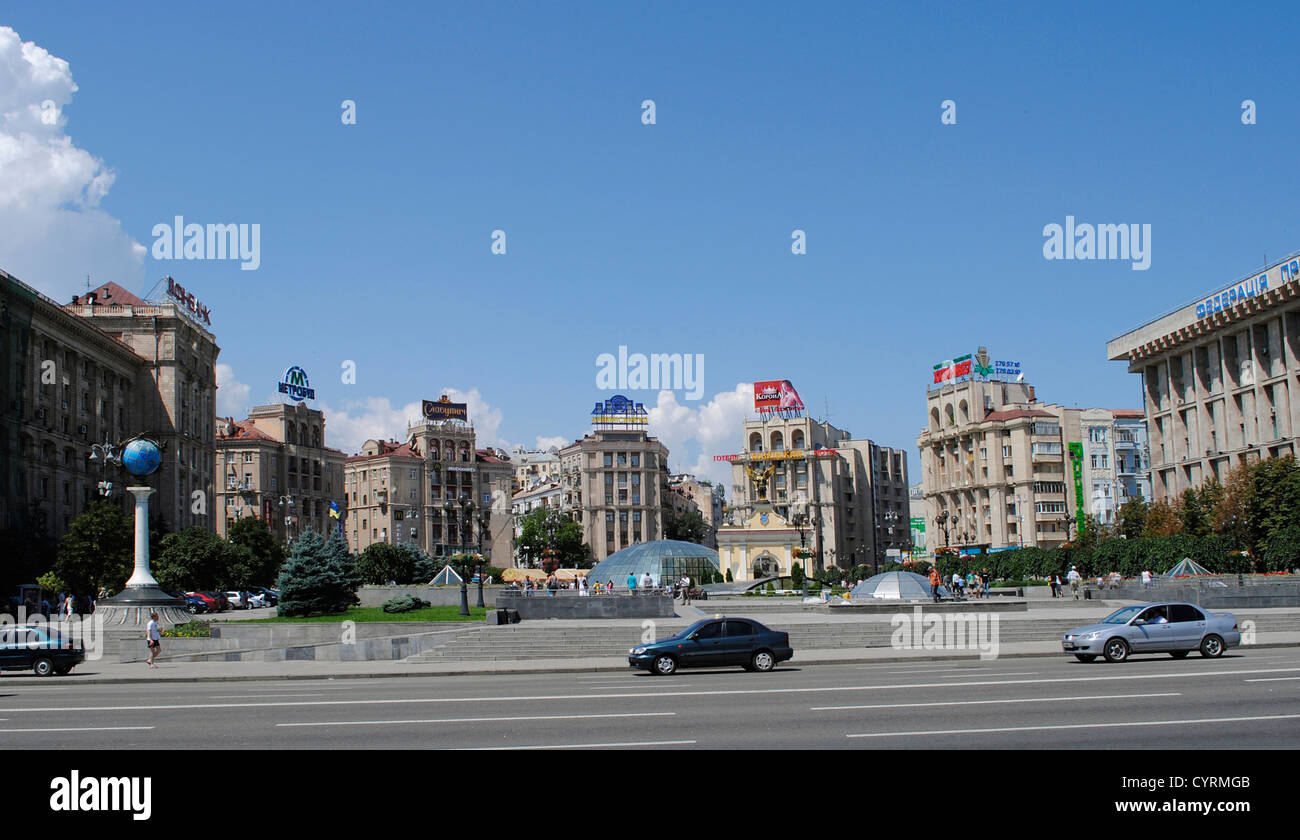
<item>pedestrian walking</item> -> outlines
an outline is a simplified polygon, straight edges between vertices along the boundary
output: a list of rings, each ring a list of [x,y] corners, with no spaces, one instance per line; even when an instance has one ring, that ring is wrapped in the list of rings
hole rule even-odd
[[[932,595],[935,603],[939,603],[941,599],[939,592],[939,588],[941,583],[941,577],[937,567],[932,567],[929,577],[932,589]]]
[[[1144,569],[1141,574],[1142,585],[1143,589],[1149,589],[1151,586],[1152,577],[1150,571]]]
[[[627,587],[630,595],[635,595],[637,587],[637,578],[634,572],[629,572],[627,580]]]
[[[680,583],[684,605],[689,605],[690,601],[690,594],[691,580],[688,575],[683,574]]]
[[[1071,568],[1067,575],[1067,580],[1069,583],[1075,600],[1079,600],[1079,585],[1082,579],[1075,566],[1071,566]]]
[[[146,630],[146,641],[150,652],[147,662],[150,669],[156,669],[154,662],[155,658],[159,655],[161,647],[160,640],[161,636],[158,621],[158,614],[152,611]]]

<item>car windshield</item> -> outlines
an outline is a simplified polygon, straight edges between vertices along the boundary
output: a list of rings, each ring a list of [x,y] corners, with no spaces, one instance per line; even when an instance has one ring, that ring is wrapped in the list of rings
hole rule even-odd
[[[1120,609],[1103,619],[1100,623],[1113,624],[1126,624],[1138,614],[1144,608],[1140,606],[1131,606]]]
[[[711,619],[703,619],[692,624],[670,637],[670,639],[686,638],[687,637],[698,630],[698,629],[711,621]]]

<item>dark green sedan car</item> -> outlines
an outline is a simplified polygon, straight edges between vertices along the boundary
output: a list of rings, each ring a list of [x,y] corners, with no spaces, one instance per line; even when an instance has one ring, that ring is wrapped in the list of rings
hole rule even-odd
[[[649,671],[653,674],[671,675],[681,668],[740,666],[749,671],[771,671],[777,663],[791,659],[793,654],[787,633],[771,630],[755,620],[746,618],[722,617],[697,621],[672,637],[630,649],[628,659],[631,667]]]
[[[84,644],[71,642],[56,630],[47,626],[5,625],[0,627],[0,670],[33,670],[37,676],[65,675],[86,659]]]

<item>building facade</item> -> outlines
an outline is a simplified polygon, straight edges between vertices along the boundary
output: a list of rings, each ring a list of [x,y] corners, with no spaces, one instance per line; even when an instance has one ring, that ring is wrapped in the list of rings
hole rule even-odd
[[[238,518],[260,517],[282,543],[289,544],[308,528],[326,536],[337,531],[346,517],[347,502],[344,487],[344,452],[326,447],[324,413],[299,403],[267,405],[254,408],[244,420],[217,418],[217,533],[223,537]],[[330,517],[331,501],[338,507],[339,518]]]
[[[544,484],[560,481],[561,468],[558,448],[553,447],[547,451],[535,450],[527,450],[522,447],[517,447],[510,452],[510,461],[514,470],[514,490],[518,491]]]
[[[702,480],[688,474],[676,474],[669,477],[668,486],[691,502],[699,512],[709,530],[709,535],[705,544],[712,548],[717,548],[717,530],[722,521],[722,513],[725,501],[723,489],[707,480]]]
[[[1129,372],[1141,376],[1151,460],[1151,494],[1154,499],[1172,502],[1184,491],[1216,476],[1222,482],[1233,468],[1265,458],[1296,454],[1300,423],[1300,270],[1300,258],[1292,256],[1109,341],[1106,351],[1110,360],[1127,362]]]
[[[660,441],[641,429],[598,429],[560,450],[563,512],[581,524],[594,561],[598,562],[621,549],[638,543],[663,539],[663,529],[668,450]]]
[[[849,432],[804,416],[772,416],[743,422],[741,454],[726,457],[733,463],[732,522],[747,521],[760,500],[760,485],[783,522],[797,523],[801,514],[808,518],[808,532],[804,539],[815,554],[809,568],[836,566],[842,569],[864,564],[882,564],[909,548],[907,466],[905,453],[862,439],[854,439]],[[753,579],[754,566],[750,563],[744,579]]]
[[[412,544],[437,557],[482,550],[489,563],[499,567],[512,565],[513,524],[511,513],[513,470],[508,456],[494,450],[477,448],[473,424],[455,420],[427,420],[408,426],[407,442],[368,440],[360,453],[348,458],[343,471],[348,504],[345,533],[351,549],[358,553],[373,543]]]
[[[3,347],[0,351],[0,500],[0,528],[17,528],[34,536],[56,540],[66,532],[72,519],[101,495],[101,481],[113,484],[108,497],[130,512],[135,503],[124,487],[141,482],[118,467],[90,460],[93,444],[120,444],[137,435],[149,435],[162,446],[162,462],[157,472],[142,481],[157,489],[150,499],[150,517],[166,531],[194,526],[215,529],[213,468],[215,461],[213,411],[216,393],[215,362],[220,351],[212,334],[186,314],[179,304],[147,302],[113,283],[105,284],[63,306],[0,270],[0,325]]]
[[[927,390],[928,428],[918,437],[929,548],[933,551],[947,546],[962,551],[1028,546],[1054,547],[1078,535],[1078,527],[1092,514],[1103,524],[1113,524],[1118,508],[1147,483],[1136,425],[1141,419],[1137,410],[1074,409],[1038,402],[1033,387],[1027,383],[968,379],[943,382]]]

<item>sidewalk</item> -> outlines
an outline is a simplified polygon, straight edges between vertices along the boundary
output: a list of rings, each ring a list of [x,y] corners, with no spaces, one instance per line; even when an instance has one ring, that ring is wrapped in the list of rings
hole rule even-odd
[[[544,659],[514,662],[457,662],[412,664],[397,660],[348,662],[330,661],[162,663],[153,671],[145,663],[88,662],[78,666],[68,677],[38,678],[25,671],[0,673],[0,687],[33,685],[46,686],[72,685],[244,681],[262,680],[345,679],[485,675],[511,675],[630,671],[624,656],[574,659]],[[979,660],[979,651],[900,651],[884,647],[795,651],[795,657],[780,667],[901,662]],[[1058,640],[1001,644],[998,658],[1041,657],[1066,658]],[[1266,642],[1229,650],[1230,655],[1258,649],[1300,647],[1300,632],[1270,633]]]

